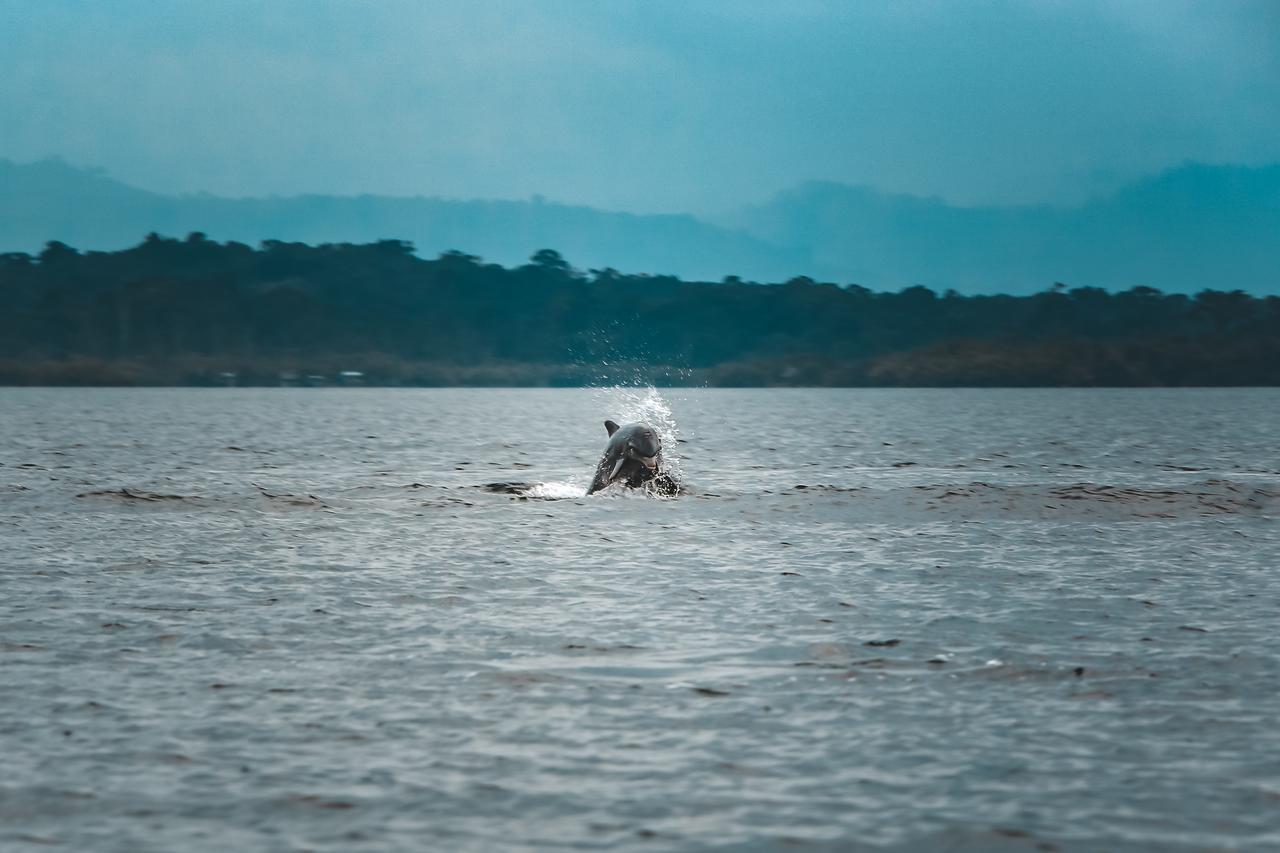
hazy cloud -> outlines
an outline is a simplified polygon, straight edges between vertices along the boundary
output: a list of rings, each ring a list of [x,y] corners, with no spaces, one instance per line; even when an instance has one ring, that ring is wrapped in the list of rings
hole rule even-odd
[[[332,2],[277,0],[273,3],[8,0],[0,9],[0,156],[25,161],[55,154],[148,188],[239,195],[311,192],[521,197],[538,192],[557,199],[631,210],[717,210],[756,200],[804,179],[827,179],[945,197],[958,202],[1068,201],[1188,159],[1254,164],[1280,159],[1280,5],[1270,2],[911,2],[891,4],[724,2]]]

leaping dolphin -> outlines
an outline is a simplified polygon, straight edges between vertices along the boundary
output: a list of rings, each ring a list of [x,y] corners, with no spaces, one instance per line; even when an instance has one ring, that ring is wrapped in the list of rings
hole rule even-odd
[[[635,488],[654,478],[657,474],[661,461],[661,443],[656,431],[646,424],[637,422],[621,427],[611,420],[606,420],[604,424],[610,438],[587,494],[591,494],[614,482],[621,482],[628,487]]]

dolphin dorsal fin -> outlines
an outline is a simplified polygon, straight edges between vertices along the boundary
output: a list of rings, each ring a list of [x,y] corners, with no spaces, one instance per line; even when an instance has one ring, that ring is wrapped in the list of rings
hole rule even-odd
[[[611,420],[605,420],[604,425],[610,438],[619,428],[618,424]]]

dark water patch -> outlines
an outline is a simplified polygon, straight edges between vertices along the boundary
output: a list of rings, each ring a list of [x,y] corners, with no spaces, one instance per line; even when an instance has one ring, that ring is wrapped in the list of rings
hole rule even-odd
[[[543,685],[560,684],[566,681],[564,677],[549,673],[530,671],[505,671],[492,673],[490,677],[499,682],[517,688],[528,688]]]
[[[714,698],[720,698],[732,695],[731,692],[714,688],[702,687],[692,687],[692,692],[703,697]]]
[[[845,493],[851,492],[866,491],[869,487],[857,486],[841,486],[833,484],[797,484],[791,488],[795,490],[802,490],[821,491]]]
[[[919,509],[949,517],[971,517],[976,520],[1004,517],[1047,519],[1178,519],[1225,515],[1267,515],[1280,509],[1276,500],[1280,492],[1273,484],[1255,485],[1223,480],[1213,480],[1179,488],[1089,483],[1049,484],[1000,484],[978,481],[966,483],[904,485],[888,489],[810,484],[799,484],[777,494],[783,496],[858,495],[858,501],[870,515],[893,511],[910,514]],[[772,494],[766,488],[760,494]]]
[[[455,509],[459,507],[475,507],[475,503],[462,498],[452,497],[442,497],[418,502],[417,505],[424,508],[451,508]]]
[[[280,799],[281,804],[289,806],[314,808],[326,810],[348,810],[356,808],[355,803],[348,801],[329,798],[311,794],[296,794]]]
[[[124,502],[199,502],[199,498],[194,496],[154,493],[122,487],[118,489],[101,490],[86,492],[75,495],[76,498],[107,498],[114,499]]]
[[[279,505],[302,508],[333,509],[330,505],[320,498],[312,494],[301,495],[284,492],[273,493],[254,482],[253,487],[258,490],[260,496],[275,505]]]
[[[1223,480],[1205,482],[1202,489],[1155,489],[1081,483],[1049,489],[1048,494],[1054,499],[1124,505],[1133,509],[1135,515],[1153,517],[1175,517],[1176,511],[1204,514],[1227,514],[1258,511],[1270,507],[1278,493],[1255,487],[1249,487]]]
[[[492,493],[525,496],[525,493],[531,490],[541,484],[522,482],[495,482],[485,484],[479,487],[484,490]]]
[[[628,644],[607,645],[593,644],[570,643],[563,646],[564,651],[601,654],[624,653],[642,651],[644,647]]]

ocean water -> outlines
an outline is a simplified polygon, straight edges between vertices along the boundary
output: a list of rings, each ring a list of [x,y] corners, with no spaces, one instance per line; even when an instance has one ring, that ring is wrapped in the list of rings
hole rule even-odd
[[[1278,390],[84,390],[0,389],[0,849],[97,851],[890,850],[1280,850],[1280,462]],[[617,491],[582,497],[606,438],[603,419],[646,419],[658,427],[685,492],[673,498]]]

